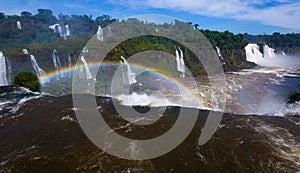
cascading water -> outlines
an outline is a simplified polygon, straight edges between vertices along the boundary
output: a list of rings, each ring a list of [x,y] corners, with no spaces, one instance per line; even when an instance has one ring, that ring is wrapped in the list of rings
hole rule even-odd
[[[65,25],[65,35],[67,36],[71,36],[70,31],[69,25],[67,25],[69,24]]]
[[[60,62],[60,58],[57,54],[57,52],[54,48],[52,55],[52,58],[55,70],[58,72],[62,67],[61,60]],[[63,74],[64,73],[59,73],[59,75],[57,75],[57,80],[59,80],[59,79],[64,77]]]
[[[222,56],[220,48],[217,46],[216,47],[217,53],[219,57],[219,58],[224,59]]]
[[[23,54],[25,55],[29,55],[29,53],[27,49],[22,49]]]
[[[125,72],[123,66],[124,65],[122,59],[120,62],[122,66],[121,70],[122,72],[122,78],[123,84],[127,84],[125,76]]]
[[[39,66],[34,56],[32,55],[30,55],[31,62],[35,72],[39,77],[45,74],[45,71],[39,67]]]
[[[57,24],[50,25],[49,28],[53,30],[55,34],[56,33],[59,33],[60,37],[64,38],[66,41],[66,37],[71,35],[70,32],[69,26],[67,23],[65,26],[57,23]]]
[[[21,30],[22,29],[21,22],[19,21],[17,21],[17,29]]]
[[[98,25],[98,28],[96,36],[98,40],[103,41],[104,39],[103,30],[100,25],[99,27]]]
[[[128,83],[129,85],[133,84],[137,82],[135,78],[136,78],[136,74],[131,71],[133,70],[131,70],[130,66],[126,60],[122,55],[121,58],[123,61],[123,65],[125,65],[126,69],[127,70],[122,70],[123,74],[121,75],[126,76],[125,73],[126,71],[127,75]]]
[[[108,26],[107,29],[107,36],[110,37],[112,36],[112,30],[110,26]]]
[[[81,56],[81,61],[82,61],[85,68],[86,74],[86,78],[89,79],[93,79],[91,73],[91,72],[89,68],[88,64],[85,59],[84,56]]]
[[[253,62],[259,65],[263,60],[263,55],[260,51],[259,46],[256,44],[248,44],[245,48],[246,53],[246,57],[247,61],[252,62]]]
[[[71,68],[72,64],[71,57],[70,53],[68,53],[68,58],[69,66],[68,64],[69,68]],[[69,77],[71,77],[71,73],[69,73]]]
[[[7,65],[5,56],[4,56],[2,51],[0,51],[0,86],[8,85],[7,74]]]
[[[274,49],[269,47],[269,46],[265,44],[263,48],[263,57],[266,58],[271,58],[276,56],[274,52],[275,50]]]
[[[265,44],[260,46],[256,44],[248,44],[245,48],[247,61],[253,62],[257,64],[257,65],[264,66],[278,67],[287,68],[300,68],[300,62],[298,57],[294,56],[285,55],[285,53],[283,52],[276,54],[274,49]]]
[[[181,75],[180,75],[183,79],[185,76],[185,65],[183,57],[183,52],[180,48],[179,46],[178,48],[180,52],[180,55],[179,53],[177,49],[176,49],[175,53],[176,55],[177,71],[181,73]]]
[[[37,76],[40,77],[44,75],[45,73],[45,71],[39,67],[39,65],[36,60],[34,56],[30,54],[29,53],[27,49],[22,49],[23,54],[28,55],[30,55],[30,58],[32,66]],[[47,82],[50,82],[48,81],[41,81],[42,85],[43,84]]]

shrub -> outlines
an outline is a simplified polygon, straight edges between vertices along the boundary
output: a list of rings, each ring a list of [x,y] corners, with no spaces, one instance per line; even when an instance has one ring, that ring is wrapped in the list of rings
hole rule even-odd
[[[297,91],[295,92],[290,95],[289,95],[288,99],[288,103],[294,103],[300,101],[300,91]]]
[[[34,74],[30,72],[19,72],[21,73],[17,73],[17,74],[13,79],[13,84],[17,85],[30,89],[30,90],[35,92],[38,91],[39,93],[40,89],[40,85],[38,77]]]

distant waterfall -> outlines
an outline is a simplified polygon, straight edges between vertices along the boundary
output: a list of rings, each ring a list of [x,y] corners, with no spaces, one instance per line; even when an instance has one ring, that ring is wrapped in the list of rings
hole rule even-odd
[[[7,74],[7,64],[5,56],[4,56],[2,51],[0,51],[0,86],[8,85]]]
[[[59,33],[60,37],[64,38],[66,41],[66,37],[69,36],[70,36],[70,31],[68,23],[67,25],[62,25],[58,23],[56,24],[51,25],[48,27],[54,31],[54,33]]]
[[[257,65],[264,66],[278,67],[289,68],[300,68],[300,62],[298,57],[297,56],[285,55],[285,53],[283,52],[277,53],[276,54],[274,49],[270,47],[266,44],[249,44],[245,47],[246,55],[246,60],[252,62],[256,63]]]
[[[29,55],[29,53],[27,49],[22,49],[23,54],[25,55]]]
[[[107,29],[107,36],[110,37],[112,36],[112,30],[110,26],[108,26]]]
[[[185,65],[183,57],[183,52],[179,46],[178,48],[180,52],[180,55],[177,49],[175,51],[176,57],[177,71],[181,73],[180,77],[181,76],[183,79],[185,76]]]
[[[34,56],[32,55],[30,55],[31,63],[34,69],[34,70],[38,77],[39,77],[45,74],[45,71],[39,67],[39,66]]]
[[[62,68],[62,64],[61,63],[60,58],[57,54],[57,52],[54,48],[52,55],[52,58],[54,67],[57,72]],[[61,75],[57,75],[57,80],[58,80],[63,77],[64,77],[63,74],[59,73]]]
[[[216,47],[217,53],[220,59],[221,58],[223,61],[224,59],[222,56],[220,48],[217,46]]]
[[[86,74],[87,79],[93,79],[89,68],[88,64],[85,59],[84,56],[81,56],[81,61],[82,61],[85,68]]]
[[[71,56],[68,52],[68,57],[69,67],[73,66],[72,65],[71,58]]]
[[[65,25],[65,35],[67,36],[71,36],[69,25],[67,25],[69,24]]]
[[[79,78],[82,79],[84,78],[83,65],[81,63],[79,70]]]
[[[127,82],[123,84],[129,84],[129,85],[133,84],[137,82],[135,78],[136,78],[136,74],[132,72],[132,71],[129,64],[123,56],[121,56],[122,61],[123,59],[122,65],[126,67],[125,71],[123,68],[122,70],[122,74],[123,76],[127,76]],[[126,77],[123,77],[123,83],[125,78]]]
[[[103,41],[104,39],[103,30],[100,25],[99,27],[98,25],[98,28],[96,36],[98,40]]]
[[[26,55],[30,55],[30,58],[32,66],[37,76],[40,77],[44,75],[45,73],[45,71],[41,68],[40,67],[36,60],[36,59],[33,55],[29,54],[28,50],[26,49],[22,49],[23,54]],[[41,81],[42,84],[46,82],[50,82],[48,80],[46,81]]]
[[[19,21],[17,21],[17,29],[21,30],[22,29],[21,22]]]

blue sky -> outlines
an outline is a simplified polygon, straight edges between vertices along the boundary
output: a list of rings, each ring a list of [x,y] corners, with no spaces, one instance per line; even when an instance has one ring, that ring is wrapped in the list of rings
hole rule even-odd
[[[235,33],[268,34],[275,32],[288,33],[300,33],[300,0],[221,0],[135,0],[54,0],[50,1],[38,0],[0,0],[0,11],[8,15],[15,14],[19,14],[23,11],[28,11],[36,15],[38,8],[42,8],[51,9],[56,15],[60,13],[67,14],[84,14],[91,15],[95,17],[103,14],[107,14],[118,19],[126,18],[134,15],[151,14],[157,14],[166,15],[180,19],[184,21],[188,21],[199,24],[200,28],[214,30],[223,31],[228,30]]]

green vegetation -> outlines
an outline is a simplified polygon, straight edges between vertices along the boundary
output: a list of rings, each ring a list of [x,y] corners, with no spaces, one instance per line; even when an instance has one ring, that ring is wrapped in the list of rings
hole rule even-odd
[[[283,50],[289,53],[299,53],[300,51],[300,34],[292,33],[285,34],[281,34],[277,32],[275,32],[271,35],[265,35],[267,34],[261,35],[250,35],[246,33],[243,35],[244,39],[248,41],[248,42],[259,43],[266,43],[272,47],[276,49]]]
[[[291,104],[292,103],[299,102],[300,100],[300,91],[297,91],[295,92],[290,95],[289,96],[287,102]]]
[[[116,21],[108,15],[104,15],[93,18],[92,16],[84,15],[67,15],[61,14],[54,16],[52,11],[47,9],[38,9],[36,15],[26,11],[21,12],[20,16],[16,15],[6,15],[0,12],[0,50],[10,59],[12,66],[12,74],[14,75],[21,71],[29,71],[33,72],[28,55],[23,55],[22,49],[28,49],[30,54],[34,55],[41,68],[48,72],[54,70],[52,59],[52,51],[56,49],[64,67],[68,65],[68,57],[70,56],[73,64],[76,62],[81,51],[87,42],[97,31],[98,26],[104,27]],[[260,43],[269,43],[270,45],[283,50],[287,53],[299,50],[300,34],[285,34],[275,33],[272,35],[261,35],[255,36],[247,34],[234,34],[228,31],[220,32],[201,29],[198,24],[187,23],[176,21],[173,23],[160,25],[166,30],[175,26],[180,29],[176,37],[188,42],[193,39],[198,32],[203,34],[210,42],[214,48],[219,47],[224,59],[221,59],[222,64],[225,71],[235,71],[244,68],[252,68],[255,64],[246,61],[246,56],[244,48],[249,42]],[[188,49],[181,44],[165,38],[157,36],[143,36],[130,39],[122,43],[108,54],[107,60],[118,62],[121,56],[127,58],[139,52],[150,50],[157,50],[166,52],[170,54],[175,54],[174,46],[179,46],[183,49],[186,64],[194,76],[202,75],[206,73],[200,62],[197,59]],[[141,28],[147,30],[159,27],[155,24],[142,22],[135,19],[129,19],[126,21],[134,25],[133,30],[139,31]],[[66,40],[49,28],[49,25],[60,24],[64,31],[64,26],[68,25],[72,36],[68,36]],[[112,28],[114,34],[122,36],[123,28]],[[168,60],[156,65],[161,69],[169,64]],[[17,21],[20,21],[22,26],[21,30],[17,28]],[[190,32],[193,26],[197,32]],[[186,35],[181,34],[183,29]]]
[[[30,72],[19,72],[13,79],[13,84],[17,85],[30,89],[31,91],[38,92],[40,91],[40,85],[38,77],[34,74]]]

